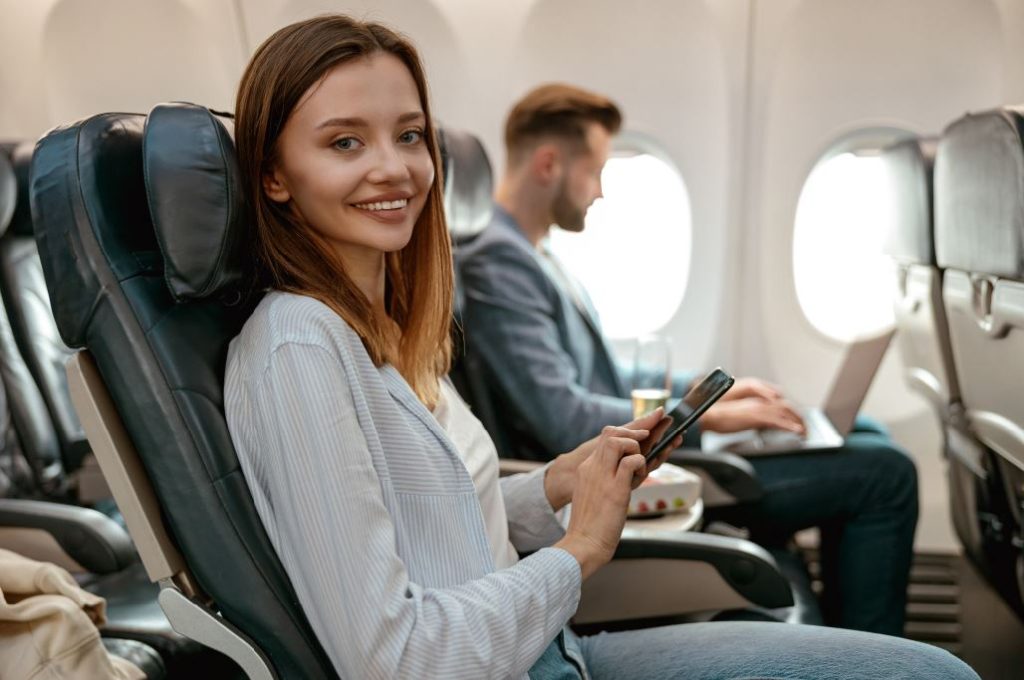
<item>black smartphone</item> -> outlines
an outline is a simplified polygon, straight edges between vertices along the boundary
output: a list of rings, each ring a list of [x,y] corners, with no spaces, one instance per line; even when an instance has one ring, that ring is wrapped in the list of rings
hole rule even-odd
[[[716,368],[709,373],[697,384],[693,387],[689,391],[667,415],[672,421],[662,438],[647,453],[645,459],[649,463],[681,433],[689,427],[713,404],[731,388],[735,381],[734,377],[730,375],[720,368]]]

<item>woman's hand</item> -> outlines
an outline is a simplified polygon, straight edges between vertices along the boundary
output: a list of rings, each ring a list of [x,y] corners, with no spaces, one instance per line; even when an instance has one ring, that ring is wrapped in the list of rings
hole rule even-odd
[[[588,459],[601,443],[603,434],[583,443],[571,452],[558,456],[546,470],[544,483],[546,496],[553,509],[557,511],[569,503],[573,496],[577,481],[577,471],[581,463]],[[613,429],[625,431],[623,436],[641,442],[641,451],[644,455],[661,437],[670,422],[668,418],[663,416],[664,410],[660,407],[652,413],[632,421],[619,428]],[[668,448],[648,467],[647,471],[656,469],[681,442],[680,438]]]
[[[606,427],[600,436],[587,443],[593,448],[577,468],[575,489],[572,498],[573,508],[566,534],[555,546],[566,550],[579,562],[584,580],[610,560],[619,541],[626,516],[630,494],[647,474],[639,440],[647,437],[647,430]]]
[[[699,420],[704,430],[725,433],[736,432],[749,429],[779,429],[804,434],[806,429],[801,417],[788,402],[780,400],[767,401],[758,397],[748,397],[730,401],[720,401],[711,407]]]

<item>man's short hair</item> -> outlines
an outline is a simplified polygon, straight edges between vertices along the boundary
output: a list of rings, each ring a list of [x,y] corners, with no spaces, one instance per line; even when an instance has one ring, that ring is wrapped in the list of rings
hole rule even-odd
[[[541,139],[553,137],[570,143],[575,148],[584,148],[588,123],[598,123],[610,134],[616,134],[622,125],[622,114],[616,104],[606,97],[568,84],[552,83],[535,88],[518,101],[508,115],[505,128],[505,141],[507,154],[510,160],[516,160]]]

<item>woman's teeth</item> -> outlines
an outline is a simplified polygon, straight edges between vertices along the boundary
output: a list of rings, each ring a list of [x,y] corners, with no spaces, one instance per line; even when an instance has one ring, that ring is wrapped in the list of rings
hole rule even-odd
[[[398,199],[400,200],[366,203],[354,204],[356,208],[369,211],[396,210],[406,207],[409,199]]]

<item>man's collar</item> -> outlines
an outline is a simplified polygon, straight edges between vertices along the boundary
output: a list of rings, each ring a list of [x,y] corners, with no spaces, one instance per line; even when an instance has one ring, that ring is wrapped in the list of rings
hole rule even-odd
[[[534,250],[541,250],[545,249],[550,236],[550,230],[544,236],[536,246],[532,242],[519,223],[509,212],[496,202],[494,202],[493,216],[494,222],[521,238]]]
[[[520,225],[515,218],[500,205],[495,202],[493,213],[495,223],[505,228],[527,242],[532,248],[532,244]]]

